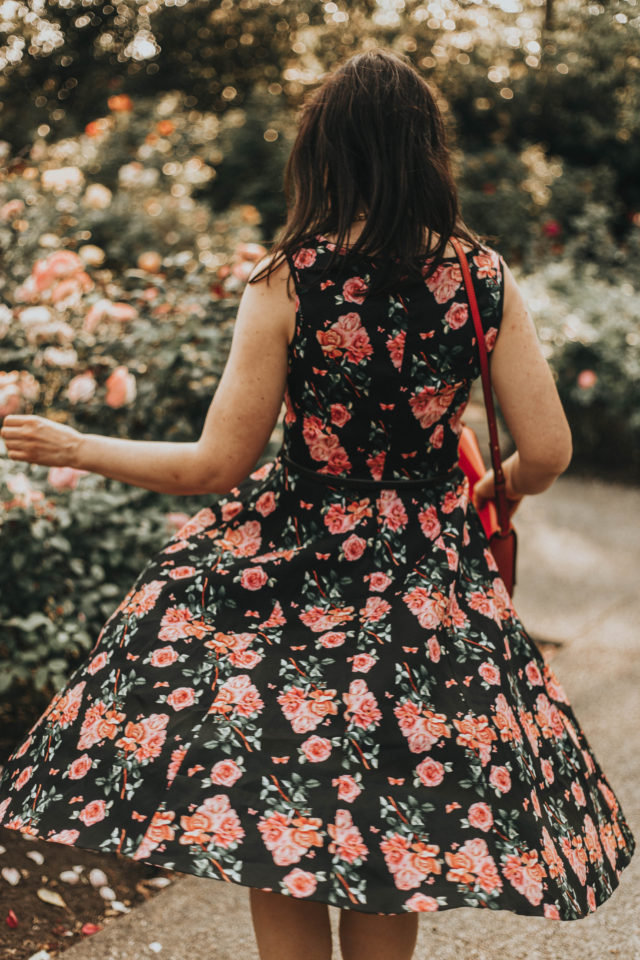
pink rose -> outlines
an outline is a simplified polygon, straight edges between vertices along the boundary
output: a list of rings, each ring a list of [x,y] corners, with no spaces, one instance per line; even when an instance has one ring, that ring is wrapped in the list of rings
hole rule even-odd
[[[293,263],[296,268],[304,268],[312,265],[316,260],[316,253],[315,249],[303,248],[298,251],[293,259]]]
[[[458,329],[466,323],[469,311],[467,304],[454,302],[445,315],[445,320],[451,329]]]
[[[72,762],[69,767],[69,779],[79,779],[85,776],[92,766],[92,759],[86,754],[84,754]]]
[[[173,664],[178,658],[178,653],[171,647],[156,648],[152,653],[150,660],[152,666],[161,668]]]
[[[352,416],[343,404],[335,403],[330,405],[330,414],[331,422],[338,427],[343,426]]]
[[[212,782],[218,785],[231,786],[242,776],[242,772],[236,763],[230,759],[218,761],[212,768],[210,775]]]
[[[338,786],[338,799],[347,802],[352,802],[363,791],[351,775],[344,774],[339,777],[332,780],[332,786]]]
[[[444,429],[443,425],[439,423],[436,426],[429,437],[429,442],[435,449],[439,449],[442,447],[444,439]]]
[[[94,657],[90,662],[87,668],[88,671],[92,676],[106,665],[108,657],[104,651]]]
[[[438,901],[432,897],[416,892],[409,899],[405,901],[405,905],[412,911],[429,912],[437,911],[439,907]]]
[[[179,567],[176,567],[170,570],[169,571],[169,576],[173,579],[181,579],[191,577],[195,575],[196,571],[195,567],[191,566],[183,566]]]
[[[256,502],[256,508],[261,515],[266,516],[274,511],[276,506],[274,493],[271,491],[267,491],[261,495]]]
[[[500,671],[495,665],[488,662],[483,662],[478,669],[479,673],[488,684],[500,684]]]
[[[469,825],[487,832],[493,824],[493,817],[489,806],[483,802],[476,802],[469,807],[468,816]]]
[[[385,573],[379,572],[375,572],[369,575],[369,586],[371,590],[380,592],[386,589],[392,581]]]
[[[245,569],[242,574],[241,579],[241,585],[245,588],[251,590],[257,590],[264,586],[267,581],[267,576],[263,568],[259,566],[255,566],[257,567]]]
[[[33,766],[29,766],[22,770],[22,771],[17,779],[15,786],[15,790],[20,790],[31,777],[33,772]]]
[[[354,302],[359,304],[363,303],[368,289],[366,282],[361,277],[355,277],[346,281],[343,286],[343,296],[346,301]]]
[[[367,544],[366,540],[357,536],[356,534],[351,534],[343,543],[343,550],[346,559],[350,561],[357,560],[363,553]]]
[[[525,672],[528,680],[531,685],[543,685],[543,678],[538,665],[535,660],[530,660],[525,667]]]
[[[329,648],[340,646],[344,643],[346,636],[344,632],[331,631],[324,634],[317,639],[324,647]]]
[[[445,769],[443,764],[428,756],[415,768],[422,783],[427,787],[435,786],[443,781]]]
[[[438,517],[436,507],[432,505],[425,509],[419,512],[418,517],[422,531],[429,539],[434,540],[440,535],[441,527]]]
[[[302,743],[301,748],[308,760],[312,762],[320,762],[325,760],[330,756],[332,743],[329,739],[315,735],[310,737]]]
[[[180,710],[189,706],[195,702],[195,697],[193,688],[189,687],[180,687],[172,691],[167,698],[166,702],[176,710]]]
[[[365,653],[354,655],[352,662],[352,669],[356,672],[368,672],[377,661],[376,659],[369,654]]]
[[[507,768],[503,766],[492,766],[490,770],[489,779],[490,783],[498,789],[501,793],[505,793],[509,791],[511,787],[511,777]]]
[[[283,881],[292,896],[300,898],[307,897],[314,893],[317,887],[317,881],[314,874],[296,867],[284,877]]]
[[[106,805],[105,800],[97,799],[86,805],[80,812],[78,816],[81,821],[88,827],[104,819],[106,814]]]
[[[430,659],[434,662],[438,662],[440,658],[441,652],[441,648],[435,634],[428,639],[427,644],[428,651]]]
[[[106,387],[107,391],[105,399],[106,404],[113,408],[118,408],[134,400],[137,392],[135,376],[129,372],[127,365],[119,365],[113,371],[106,380]]]

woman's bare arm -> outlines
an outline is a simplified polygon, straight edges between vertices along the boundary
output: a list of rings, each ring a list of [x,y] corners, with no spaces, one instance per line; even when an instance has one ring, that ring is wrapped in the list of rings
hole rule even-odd
[[[571,431],[549,365],[542,352],[536,329],[521,292],[509,267],[504,263],[504,292],[503,315],[495,345],[489,356],[491,379],[500,408],[517,450],[503,462],[507,483],[507,494],[518,495],[534,494],[546,490],[569,465],[572,454]],[[493,472],[489,472],[479,480],[474,490],[474,502],[479,506],[494,495]]]

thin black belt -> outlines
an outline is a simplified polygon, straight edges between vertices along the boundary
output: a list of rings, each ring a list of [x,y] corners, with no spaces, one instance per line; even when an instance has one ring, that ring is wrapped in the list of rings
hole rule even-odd
[[[281,461],[288,466],[301,474],[325,485],[354,487],[393,488],[397,487],[422,488],[436,485],[462,471],[458,463],[446,472],[435,474],[427,478],[406,478],[382,480],[377,480],[372,478],[342,477],[319,472],[297,463],[284,454],[280,454]]]

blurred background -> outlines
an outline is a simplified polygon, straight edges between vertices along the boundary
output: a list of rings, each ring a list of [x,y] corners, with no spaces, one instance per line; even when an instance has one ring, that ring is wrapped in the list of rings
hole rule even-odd
[[[282,176],[304,94],[340,59],[374,44],[407,55],[436,91],[447,122],[464,219],[502,252],[522,287],[571,424],[575,454],[569,471],[637,484],[640,464],[640,337],[637,294],[640,283],[640,9],[635,1],[554,0],[319,2],[276,0],[31,1],[0,1],[0,248],[0,417],[13,412],[39,413],[88,431],[141,439],[196,440],[226,357],[240,293],[252,264],[264,254],[285,216]],[[0,458],[0,662],[0,693],[13,710],[19,692],[39,691],[44,699],[58,689],[148,558],[206,498],[165,496],[78,471],[17,463]],[[276,452],[277,431],[262,459]],[[15,727],[5,724],[6,738],[11,745]]]

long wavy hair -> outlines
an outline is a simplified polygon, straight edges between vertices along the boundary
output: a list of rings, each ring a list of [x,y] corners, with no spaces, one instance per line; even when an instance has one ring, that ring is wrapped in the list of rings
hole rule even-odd
[[[292,255],[319,235],[332,234],[336,244],[317,282],[334,269],[352,271],[355,262],[365,256],[381,267],[374,272],[368,294],[395,289],[406,280],[427,279],[437,269],[451,235],[482,248],[487,239],[471,231],[461,219],[442,114],[430,87],[410,63],[382,47],[350,56],[329,74],[302,104],[298,131],[284,170],[284,194],[289,215],[269,251],[270,260],[249,282],[269,277],[284,257]],[[344,243],[356,214],[366,213],[365,225],[355,242],[346,247]],[[439,236],[432,248],[432,230]],[[425,257],[433,258],[427,268]]]

